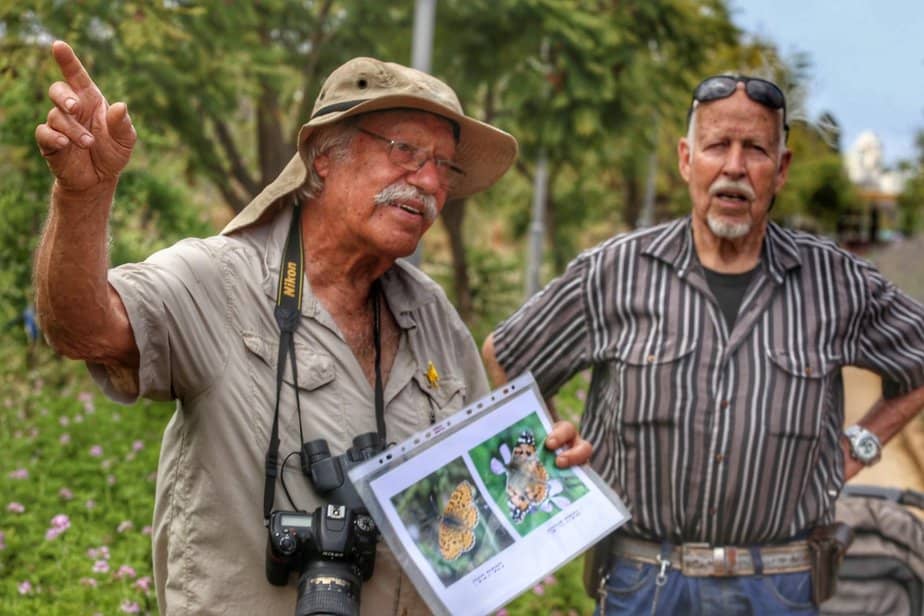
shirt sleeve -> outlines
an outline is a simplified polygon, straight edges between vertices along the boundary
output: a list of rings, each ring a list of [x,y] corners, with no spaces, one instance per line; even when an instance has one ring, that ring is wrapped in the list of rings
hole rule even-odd
[[[876,372],[896,383],[895,395],[902,395],[924,385],[924,306],[903,292],[885,278],[875,269],[871,267],[867,271],[867,282],[868,300],[860,328],[859,360],[858,365]]]
[[[220,372],[228,354],[225,348],[229,340],[228,303],[221,273],[220,261],[208,240],[184,240],[169,248],[154,254],[142,263],[127,264],[110,270],[108,280],[120,296],[127,312],[140,356],[137,396],[126,395],[117,388],[103,366],[88,363],[90,374],[108,397],[123,403],[132,403],[139,397],[161,400],[188,397],[206,389]]]
[[[544,396],[550,397],[575,374],[589,365],[590,351],[590,331],[586,294],[588,270],[588,259],[580,256],[570,264],[562,276],[555,279],[494,330],[493,337],[496,358],[511,379],[528,370],[532,373]]]

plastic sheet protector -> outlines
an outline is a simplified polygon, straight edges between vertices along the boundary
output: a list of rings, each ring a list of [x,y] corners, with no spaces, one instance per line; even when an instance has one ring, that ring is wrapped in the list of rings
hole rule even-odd
[[[528,372],[443,421],[349,470],[350,478],[397,559],[435,614],[473,615],[490,614],[629,520],[629,512],[615,493],[588,465],[563,469],[554,466],[555,453],[543,447],[552,422],[533,377]]]

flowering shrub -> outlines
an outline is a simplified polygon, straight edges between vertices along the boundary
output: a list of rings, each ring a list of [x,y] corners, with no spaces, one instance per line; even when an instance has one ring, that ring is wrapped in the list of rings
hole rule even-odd
[[[94,386],[79,363],[55,361],[47,349],[38,349],[43,362],[38,371],[8,370],[0,383],[0,502],[0,614],[16,616],[42,614],[158,614],[152,579],[150,524],[153,512],[154,478],[161,434],[172,412],[172,405],[142,402],[129,409],[108,401]],[[3,348],[4,357],[20,354]]]

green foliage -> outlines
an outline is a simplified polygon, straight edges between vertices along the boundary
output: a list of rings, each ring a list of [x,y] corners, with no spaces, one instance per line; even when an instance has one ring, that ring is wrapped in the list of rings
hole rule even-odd
[[[910,176],[898,201],[899,219],[899,230],[906,235],[911,235],[924,229],[924,130],[920,130],[916,136],[917,158],[914,162],[907,162],[905,170]]]

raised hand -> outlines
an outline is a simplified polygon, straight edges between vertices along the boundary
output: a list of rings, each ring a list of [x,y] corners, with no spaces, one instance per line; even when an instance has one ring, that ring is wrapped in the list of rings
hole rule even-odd
[[[95,187],[111,190],[129,159],[137,136],[124,103],[109,104],[69,45],[60,40],[52,44],[52,52],[64,78],[49,87],[49,96],[54,105],[48,113],[46,122],[37,126],[35,136],[40,150],[57,180],[58,188],[73,193],[91,192]]]

